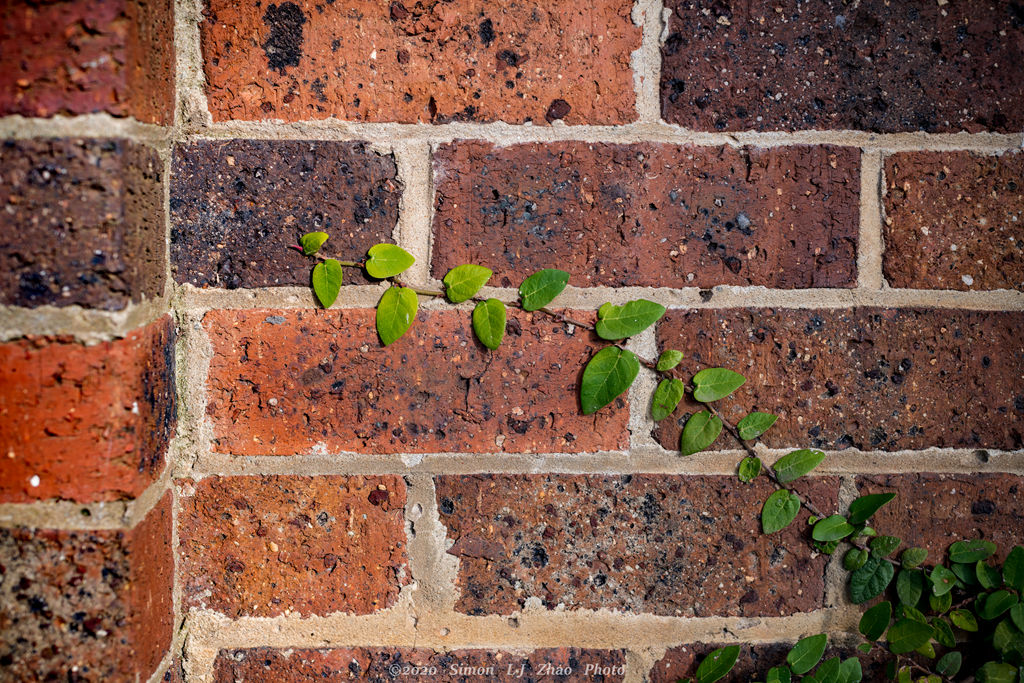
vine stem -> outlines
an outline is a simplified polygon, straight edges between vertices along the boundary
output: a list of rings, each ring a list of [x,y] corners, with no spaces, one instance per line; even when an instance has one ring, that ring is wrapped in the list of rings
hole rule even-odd
[[[352,267],[359,267],[361,268],[365,266],[365,262],[357,262],[335,259],[341,266]],[[297,245],[289,245],[289,247],[300,252],[305,256],[311,256],[306,254],[301,246]],[[312,255],[310,255],[323,262],[330,258],[317,253]]]

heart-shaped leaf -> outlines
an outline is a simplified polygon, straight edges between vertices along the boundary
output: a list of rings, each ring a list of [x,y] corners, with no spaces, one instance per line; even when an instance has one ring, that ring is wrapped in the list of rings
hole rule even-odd
[[[656,368],[657,371],[662,372],[670,370],[677,366],[681,361],[683,357],[683,353],[677,350],[672,349],[668,349],[661,353],[657,361]]]
[[[706,411],[701,411],[691,416],[684,427],[681,437],[681,451],[684,456],[693,454],[703,450],[712,444],[722,431],[723,425],[722,420]]]
[[[800,449],[784,456],[775,462],[774,469],[780,482],[787,483],[807,474],[817,467],[825,457],[825,453],[819,450],[805,449]]]
[[[372,246],[368,251],[368,256],[365,266],[367,272],[371,277],[382,279],[395,276],[403,272],[415,262],[415,258],[405,250],[395,245],[383,243]]]
[[[860,620],[859,625],[859,631],[867,639],[873,641],[877,640],[882,636],[889,625],[892,614],[892,604],[887,601],[883,601],[865,611]]]
[[[493,350],[498,348],[505,334],[506,318],[506,307],[499,299],[491,298],[477,304],[472,315],[472,325],[477,337],[484,345]]]
[[[548,305],[557,295],[563,291],[569,281],[569,273],[556,269],[545,269],[537,272],[525,279],[519,287],[522,308],[527,311],[535,311]]]
[[[737,660],[741,648],[737,644],[712,651],[703,659],[696,672],[696,683],[713,683],[725,677],[733,668]]]
[[[486,283],[492,274],[491,269],[475,264],[466,264],[455,267],[444,276],[443,281],[446,287],[447,298],[454,303],[460,303],[473,297]]]
[[[312,272],[312,283],[315,294],[324,308],[329,308],[335,301],[341,288],[343,277],[342,267],[336,259],[327,259],[315,266]]]
[[[392,287],[386,290],[378,303],[376,311],[376,325],[378,333],[384,346],[388,346],[402,336],[410,327],[415,317],[418,307],[418,301],[416,293],[411,288],[397,287]]]
[[[608,346],[597,352],[588,363],[583,374],[580,395],[583,414],[591,414],[608,404],[629,388],[639,372],[639,362],[633,352],[614,346]]]
[[[311,232],[304,235],[299,238],[299,243],[303,250],[303,255],[310,256],[316,254],[324,243],[329,237],[327,232]]]
[[[807,673],[819,662],[824,653],[827,643],[827,634],[818,634],[801,639],[797,642],[787,656],[787,662],[794,673],[800,675]]]
[[[744,482],[752,482],[760,473],[762,468],[762,464],[759,458],[755,457],[745,457],[740,463],[738,470],[738,478]]]
[[[603,304],[598,311],[598,320],[594,329],[601,338],[609,340],[617,340],[632,336],[644,330],[658,320],[666,311],[665,306],[643,299],[628,302],[622,306],[617,306],[610,303]]]
[[[896,622],[888,631],[887,638],[890,651],[894,654],[902,654],[913,651],[925,644],[931,639],[934,633],[932,627],[913,619],[903,619]]]
[[[888,586],[894,576],[895,570],[892,564],[885,560],[872,555],[867,560],[864,565],[850,574],[849,581],[851,600],[857,605],[868,601],[881,594]]]
[[[765,534],[770,534],[785,528],[796,518],[801,506],[799,497],[785,489],[780,489],[770,495],[763,505],[761,515],[762,529]]]
[[[972,563],[986,559],[991,556],[996,552],[996,544],[990,541],[979,539],[954,542],[949,549],[949,557],[952,562],[961,563]]]
[[[847,537],[854,531],[854,527],[847,522],[846,518],[837,514],[818,521],[814,526],[812,530],[812,537],[818,541],[825,542],[839,540]]]
[[[857,525],[865,523],[875,512],[895,497],[896,493],[882,493],[878,494],[871,494],[859,497],[850,504],[849,513],[849,519],[852,524]]]
[[[752,412],[740,420],[737,427],[740,437],[745,440],[750,440],[759,437],[769,429],[777,420],[778,416],[773,414],[760,412]]]
[[[684,385],[681,380],[673,378],[662,380],[658,385],[652,397],[651,412],[651,416],[655,421],[659,421],[667,417],[674,411],[684,394]]]
[[[744,384],[746,380],[744,376],[726,368],[707,368],[698,372],[692,379],[695,386],[694,397],[697,401],[705,403],[723,399]]]

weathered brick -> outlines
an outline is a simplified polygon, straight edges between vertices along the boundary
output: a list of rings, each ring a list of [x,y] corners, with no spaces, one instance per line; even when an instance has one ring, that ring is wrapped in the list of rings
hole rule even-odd
[[[772,488],[766,480],[749,486],[737,486],[733,476],[637,475],[501,475],[439,476],[435,480],[441,519],[453,544],[448,552],[459,557],[457,610],[470,614],[508,614],[523,608],[529,598],[539,598],[547,609],[601,609],[672,616],[776,616],[822,608],[825,557],[814,556],[800,534],[808,514],[803,510],[797,522],[779,534],[767,536],[760,532],[759,510]],[[834,508],[838,481],[832,477],[800,480],[798,489],[825,510]]]
[[[484,650],[457,650],[446,652],[408,648],[347,648],[312,650],[282,650],[266,647],[219,652],[214,665],[214,680],[218,683],[232,683],[243,680],[271,680],[287,683],[321,681],[327,679],[415,682],[428,679],[435,681],[516,681],[523,683],[538,683],[546,680],[611,682],[624,680],[625,654],[622,650],[591,650],[572,648],[542,649],[526,654]]]
[[[746,130],[853,129],[883,132],[914,131],[941,132],[958,130],[1016,132],[1024,128],[1024,84],[1017,67],[1024,62],[1024,15],[1016,2],[938,3],[928,0],[892,3],[887,0],[866,0],[852,5],[842,0],[815,2],[757,0],[751,3],[710,3],[705,0],[669,0],[665,6],[671,10],[667,39],[662,49],[662,111],[666,121],[701,130]]]
[[[169,315],[118,340],[88,347],[63,337],[36,337],[0,344],[0,502],[19,502],[55,498],[84,502],[114,500],[138,496],[163,471],[166,449],[175,427],[174,328]]]
[[[577,328],[571,332],[545,315],[509,311],[509,330],[499,350],[489,351],[475,340],[467,311],[420,311],[410,332],[389,347],[382,348],[375,332],[373,310],[228,310],[208,312],[203,322],[213,347],[208,384],[208,414],[212,419],[215,451],[244,455],[289,455],[319,449],[376,453],[419,452],[588,452],[626,447],[628,414],[624,399],[592,416],[582,416],[576,396],[581,368],[601,343],[593,334]]]
[[[163,165],[154,149],[128,140],[37,139],[5,141],[0,148],[0,250],[0,304],[23,306],[74,305],[111,310],[123,309],[128,302],[162,295],[165,269],[163,194]]]
[[[351,120],[442,123],[455,120],[545,123],[558,117],[568,123],[616,124],[636,120],[631,53],[640,46],[641,30],[631,22],[632,1],[600,0],[590,3],[519,3],[512,0],[436,2],[354,0],[338,4],[303,0],[265,5],[257,1],[211,0],[201,30],[210,109],[215,119],[283,119],[289,121],[332,117]]]
[[[117,116],[130,116],[147,123],[169,124],[173,122],[175,61],[174,54],[174,13],[172,0],[55,0],[44,2],[7,2],[0,11],[0,41],[4,46],[0,59],[0,114],[19,114],[31,117],[43,117],[104,112]]]
[[[758,285],[783,288],[856,286],[860,150],[842,147],[714,148],[660,144],[593,144],[574,142],[499,147],[476,141],[458,141],[440,148],[435,158],[434,276],[439,278],[456,265],[470,261],[491,267],[502,285],[517,286],[524,277],[541,268],[556,267],[570,271],[575,285],[683,286]]]
[[[1020,449],[1024,440],[1024,343],[1019,332],[1024,322],[1023,313],[929,309],[852,308],[835,310],[749,309],[670,311],[658,327],[659,348],[679,348],[688,355],[676,372],[687,379],[703,367],[728,367],[747,376],[747,383],[719,405],[725,416],[735,423],[753,409],[777,413],[781,418],[762,439],[771,447],[856,448],[886,451],[932,447],[993,448]],[[682,425],[697,406],[686,399],[672,416],[658,425],[654,434],[666,448],[677,449]],[[736,444],[723,434],[717,446],[735,448]]]
[[[169,491],[140,524],[130,531],[68,531],[20,528],[0,529],[0,662],[5,680],[90,680],[144,681],[154,672],[170,645],[174,618],[172,596],[174,564],[171,548],[171,497]]]
[[[176,483],[183,496],[178,519],[183,601],[187,607],[213,610],[232,616],[274,616],[287,613],[324,614],[339,612],[367,614],[393,605],[401,586],[409,581],[404,524],[405,485],[401,477],[287,476],[211,477],[195,483],[185,479]]]
[[[1008,152],[998,157],[967,152],[913,152],[891,155],[885,162],[886,181],[884,239],[884,270],[887,281],[894,287],[929,289],[1024,289],[1024,153]]]
[[[713,650],[728,645],[725,643],[695,643],[670,648],[651,670],[649,677],[650,683],[673,683],[693,677],[700,662]],[[741,644],[740,654],[736,664],[725,680],[730,681],[752,681],[764,678],[770,667],[786,666],[786,657],[792,646],[792,642]],[[837,647],[833,639],[823,656],[822,661],[838,656],[842,659],[856,657],[861,663],[864,681],[883,681],[889,679],[885,674],[885,659],[882,648],[874,648],[873,652],[867,655],[857,652],[853,646]]]
[[[311,260],[290,248],[303,233],[321,229],[331,235],[322,252],[343,260],[360,260],[371,245],[390,240],[396,223],[401,185],[397,180],[394,158],[373,152],[362,143],[276,140],[205,140],[177,146],[174,155],[174,173],[171,188],[171,255],[176,281],[200,286],[251,287],[310,284]],[[345,268],[345,284],[363,284],[369,281],[359,268]]]

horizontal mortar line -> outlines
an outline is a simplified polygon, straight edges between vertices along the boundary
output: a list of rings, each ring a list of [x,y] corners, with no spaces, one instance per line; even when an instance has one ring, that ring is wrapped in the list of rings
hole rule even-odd
[[[174,128],[141,122],[131,117],[117,117],[104,113],[95,113],[71,116],[58,115],[51,118],[24,117],[20,115],[12,115],[0,117],[0,137],[9,139],[50,138],[57,137],[118,138],[125,138],[155,144],[166,144],[174,138]]]
[[[7,341],[30,335],[72,335],[76,340],[90,344],[122,338],[132,331],[156,321],[169,313],[171,300],[165,296],[138,303],[129,303],[121,311],[105,311],[86,308],[77,305],[64,307],[48,305],[36,308],[27,308],[0,304],[0,342]]]

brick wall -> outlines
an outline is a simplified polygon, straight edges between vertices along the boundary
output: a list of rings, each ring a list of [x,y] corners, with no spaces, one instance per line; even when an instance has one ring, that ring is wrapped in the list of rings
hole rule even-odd
[[[488,294],[512,302],[522,277],[549,266],[572,273],[559,304],[585,320],[599,304],[647,297],[670,308],[659,324],[629,342],[647,357],[665,345],[685,351],[680,376],[724,364],[751,380],[721,407],[734,418],[755,407],[782,415],[760,448],[767,459],[809,445],[830,455],[801,488],[828,509],[870,490],[900,494],[876,524],[938,554],[957,535],[982,533],[1005,548],[1024,541],[1024,100],[1024,15],[1014,2],[711,3],[692,0],[325,2],[62,0],[0,9],[0,136],[0,662],[12,679],[141,681],[486,680],[674,681],[717,643],[745,642],[738,677],[763,672],[784,657],[784,642],[825,630],[847,649],[860,611],[847,601],[837,561],[810,551],[795,526],[779,536],[760,536],[756,516],[767,489],[735,482],[736,449],[682,458],[675,447],[690,404],[655,426],[646,407],[655,379],[645,371],[628,397],[589,417],[577,408],[578,376],[600,339],[538,313],[512,312],[503,346],[491,353],[473,339],[468,308],[424,300],[414,330],[386,350],[379,346],[371,311],[383,288],[350,267],[336,305],[319,310],[308,286],[310,263],[287,246],[310,229],[330,232],[329,253],[356,260],[375,242],[396,242],[418,258],[405,280],[432,289],[451,266],[474,261],[495,271]]]

